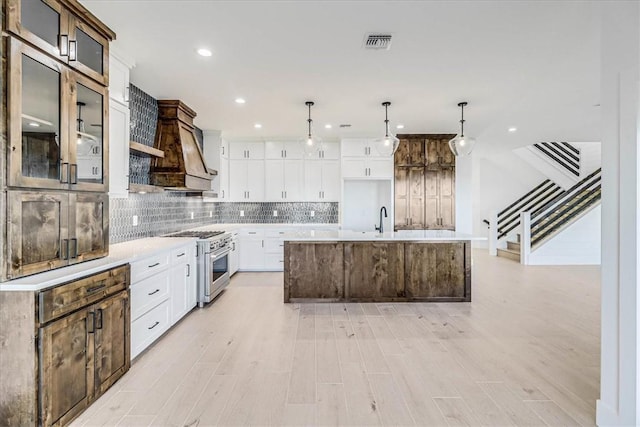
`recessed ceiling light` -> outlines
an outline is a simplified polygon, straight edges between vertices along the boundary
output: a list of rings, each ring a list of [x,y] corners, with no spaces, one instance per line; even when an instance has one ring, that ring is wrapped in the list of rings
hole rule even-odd
[[[403,124],[399,124],[395,126],[397,127],[395,128],[400,129],[404,129],[404,125]]]
[[[197,53],[201,56],[205,57],[209,57],[212,56],[212,52],[209,50],[205,48],[201,48],[197,50]]]
[[[258,123],[256,123],[255,125],[254,123],[254,128],[258,129],[262,128],[262,124]]]
[[[511,127],[507,129],[509,130],[508,131],[512,133],[517,131],[517,128],[515,127]]]
[[[246,100],[242,98],[236,98],[235,101],[236,103],[241,104],[245,104],[246,102]]]
[[[30,121],[29,126],[34,127],[40,127],[40,124],[39,124],[35,122],[31,122]]]
[[[325,124],[325,128],[327,129],[331,129],[332,127],[332,125],[330,124]]]

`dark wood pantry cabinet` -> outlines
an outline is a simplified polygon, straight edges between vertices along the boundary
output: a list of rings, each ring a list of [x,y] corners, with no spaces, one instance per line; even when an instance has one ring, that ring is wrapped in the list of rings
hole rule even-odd
[[[455,157],[449,149],[448,141],[456,135],[450,134],[427,134],[423,135],[399,135],[400,143],[394,159],[395,189],[395,217],[394,230],[433,229],[455,230]]]
[[[115,39],[115,34],[75,0],[2,0],[2,10],[8,36],[2,39],[2,105],[0,109],[3,126],[0,138],[4,155],[0,166],[2,190],[1,212],[3,244],[0,248],[0,282],[104,256],[108,254],[108,80],[109,41]]]

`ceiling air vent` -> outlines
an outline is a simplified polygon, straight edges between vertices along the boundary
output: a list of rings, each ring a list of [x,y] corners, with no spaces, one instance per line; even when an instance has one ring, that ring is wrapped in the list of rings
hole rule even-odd
[[[374,33],[370,33],[365,35],[365,39],[364,44],[365,49],[384,50],[390,50],[392,35],[390,34]]]

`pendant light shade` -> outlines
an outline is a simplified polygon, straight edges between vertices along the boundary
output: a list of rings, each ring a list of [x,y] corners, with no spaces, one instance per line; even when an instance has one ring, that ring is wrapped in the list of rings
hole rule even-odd
[[[385,133],[384,137],[374,140],[374,145],[378,151],[382,156],[393,156],[398,148],[399,144],[399,139],[389,131],[388,108],[391,104],[390,102],[386,101],[381,104],[385,109]]]
[[[320,138],[312,134],[312,129],[311,108],[315,103],[312,101],[308,101],[304,103],[308,108],[308,133],[306,137],[302,141],[304,152],[306,157],[315,157],[318,152],[320,151],[322,142]]]
[[[476,141],[475,139],[464,135],[464,107],[469,103],[465,102],[461,102],[457,104],[461,109],[461,118],[460,122],[461,126],[461,131],[459,135],[449,141],[449,146],[451,150],[455,156],[465,156],[470,154],[473,149],[475,145]]]

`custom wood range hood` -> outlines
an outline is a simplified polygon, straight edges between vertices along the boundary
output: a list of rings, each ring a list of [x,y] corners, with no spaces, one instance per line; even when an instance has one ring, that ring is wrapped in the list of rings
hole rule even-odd
[[[158,100],[158,106],[159,112],[154,147],[164,152],[164,158],[155,158],[151,166],[151,181],[153,185],[164,187],[169,190],[190,191],[207,191],[211,189],[211,181],[218,172],[207,168],[202,151],[198,144],[193,123],[196,113],[182,102],[178,100]]]

